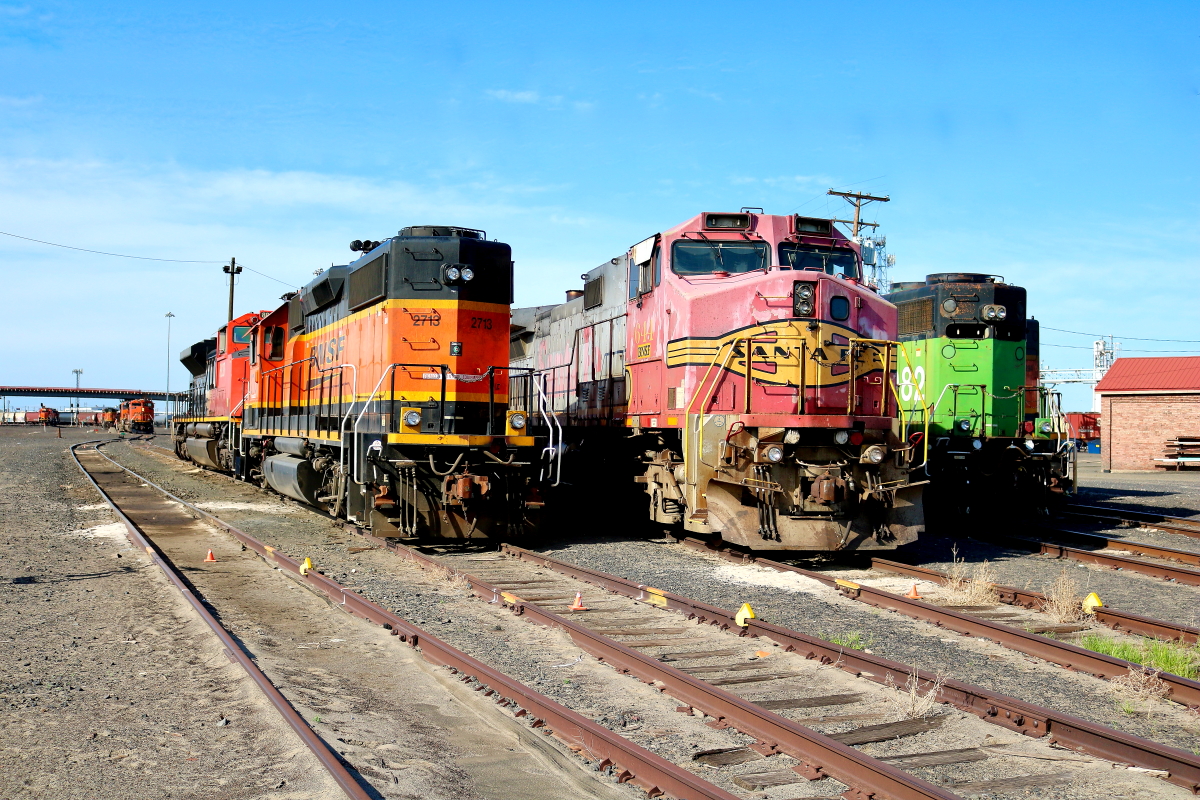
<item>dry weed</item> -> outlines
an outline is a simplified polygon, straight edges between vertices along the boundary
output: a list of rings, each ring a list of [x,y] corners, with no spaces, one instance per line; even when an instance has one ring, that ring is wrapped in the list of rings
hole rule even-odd
[[[938,704],[938,694],[945,678],[940,674],[936,675],[933,681],[922,693],[918,679],[910,673],[904,686],[897,686],[890,672],[885,678],[885,686],[893,691],[883,695],[888,703],[894,707],[907,719],[926,718]]]
[[[451,570],[447,570],[439,576],[441,580],[441,588],[452,593],[465,593],[470,594],[471,590],[470,583],[465,575]]]
[[[1118,709],[1131,716],[1137,712],[1136,704],[1140,703],[1149,716],[1156,706],[1157,702],[1166,698],[1170,691],[1166,682],[1161,679],[1161,671],[1143,665],[1139,667],[1130,667],[1127,674],[1113,679],[1110,684],[1117,697]]]
[[[952,563],[947,573],[946,585],[955,600],[965,605],[993,605],[999,602],[999,596],[995,586],[995,573],[990,563],[986,560],[978,564],[970,565],[958,557],[957,544],[952,549]]]
[[[1084,615],[1082,607],[1079,584],[1064,568],[1052,584],[1044,593],[1047,599],[1043,610],[1059,622],[1066,623],[1077,621],[1082,619]]]

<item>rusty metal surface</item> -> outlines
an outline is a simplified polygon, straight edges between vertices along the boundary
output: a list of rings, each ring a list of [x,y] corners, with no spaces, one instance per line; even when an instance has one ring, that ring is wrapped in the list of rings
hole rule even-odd
[[[1102,550],[1083,550],[1053,543],[1016,537],[1009,537],[1009,541],[1016,543],[1023,543],[1045,555],[1135,572],[1141,574],[1194,586],[1200,586],[1200,571],[1171,565],[1143,561],[1109,553]],[[1114,542],[1118,546],[1130,549],[1123,544]]]
[[[407,621],[313,570],[301,574],[301,562],[291,558],[190,503],[98,452],[111,463],[182,505],[208,522],[227,532],[271,563],[288,571],[333,601],[348,613],[389,629],[403,641],[419,649],[426,661],[451,668],[464,682],[477,681],[479,690],[494,698],[498,704],[517,707],[516,716],[533,716],[533,727],[545,730],[594,761],[597,770],[611,767],[619,781],[635,783],[652,797],[662,794],[690,800],[738,800],[735,796],[548,698],[447,644]],[[951,794],[940,792],[935,795],[893,795],[899,800],[909,797],[955,798]],[[369,539],[394,550],[396,546],[374,536]],[[365,800],[369,795],[350,795]]]
[[[85,442],[71,447],[70,452],[83,474],[125,525],[128,537],[134,546],[144,551],[161,570],[218,638],[230,659],[239,663],[289,725],[312,752],[347,796],[356,800],[369,800],[372,796],[354,778],[341,761],[339,757],[296,711],[287,700],[194,594],[173,566],[157,550],[133,520],[125,514],[92,476],[79,458],[77,448],[97,442]],[[93,451],[110,461],[98,449]]]
[[[1200,629],[1119,610],[1106,606],[1099,606],[1094,611],[1094,617],[1098,622],[1114,629],[1160,639],[1181,641],[1194,643],[1200,640]],[[916,577],[931,582],[945,585],[948,577],[944,573],[935,569],[910,565],[883,559],[872,559],[872,568],[884,571]],[[1036,610],[1040,610],[1047,601],[1043,593],[992,583],[1000,602]]]
[[[958,796],[778,715],[591,630],[567,618],[544,609],[466,572],[456,571],[415,550],[364,534],[366,538],[425,567],[462,576],[480,598],[509,605],[515,612],[541,624],[563,629],[578,646],[618,669],[648,682],[659,683],[668,694],[690,707],[715,718],[719,726],[733,727],[757,738],[769,749],[787,754],[802,762],[800,768],[813,779],[827,775],[860,791],[860,796],[869,797],[871,793],[896,800],[915,798],[954,798]],[[731,617],[718,608],[696,603],[647,587],[636,587],[630,595],[661,608],[674,601],[707,615],[702,622],[729,618],[725,627],[736,626]],[[585,580],[624,595],[632,584],[619,578],[566,564]],[[504,544],[502,551],[537,561],[540,555]]]
[[[1094,609],[1096,620],[1112,628],[1158,639],[1197,643],[1200,639],[1200,629],[1180,624],[1165,621],[1103,606]]]
[[[1115,523],[1119,525],[1136,525],[1179,534],[1200,538],[1200,521],[1163,515],[1158,513],[1089,505],[1073,504],[1058,513],[1064,516],[1077,517]]]
[[[1168,780],[1195,792],[1200,791],[1200,756],[1151,741],[953,679],[939,681],[939,676],[890,660],[842,646],[757,619],[749,619],[745,632],[747,636],[768,638],[797,653],[885,685],[889,676],[902,686],[911,675],[921,692],[938,686],[938,700],[1006,728],[1034,737],[1048,736],[1055,743],[1114,762],[1169,772]],[[737,630],[734,613],[694,600],[505,544],[502,551],[630,597],[683,613],[694,620]],[[698,540],[689,539],[683,542],[722,555]],[[726,554],[732,560],[751,563],[754,559]]]
[[[1069,643],[1048,638],[997,622],[978,618],[867,586],[836,580],[824,574],[765,559],[757,559],[755,563],[781,571],[794,572],[812,578],[840,591],[845,595],[877,607],[889,609],[958,633],[988,639],[1009,648],[1073,670],[1086,672],[1100,678],[1109,679],[1127,674],[1130,669],[1141,669],[1140,665],[1083,648]],[[1169,699],[1189,707],[1200,708],[1200,682],[1163,672],[1160,676],[1169,688]]]
[[[1156,557],[1188,564],[1200,566],[1200,553],[1176,549],[1154,544],[1135,542],[1121,538],[1111,538],[1102,535],[1054,528],[1044,528],[1045,532],[1051,537],[1075,543],[1087,548],[1124,550],[1147,556]],[[1021,541],[1032,541],[1023,538]]]

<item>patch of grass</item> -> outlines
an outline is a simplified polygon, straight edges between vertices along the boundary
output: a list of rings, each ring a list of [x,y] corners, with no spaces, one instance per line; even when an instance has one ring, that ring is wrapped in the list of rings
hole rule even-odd
[[[1082,604],[1079,585],[1072,575],[1064,568],[1051,586],[1043,590],[1047,598],[1043,610],[1060,623],[1067,623],[1077,621],[1083,618]]]
[[[1095,633],[1085,633],[1080,640],[1080,646],[1093,651],[1130,661],[1160,671],[1191,679],[1195,679],[1200,673],[1200,648],[1185,646],[1169,641],[1144,639],[1140,642],[1121,641]]]
[[[319,724],[323,721],[322,720],[321,716],[318,715],[314,717],[313,721],[315,724]]]
[[[1129,700],[1123,700],[1117,703],[1117,707],[1121,712],[1129,716],[1135,715],[1138,711],[1137,706]]]
[[[874,636],[864,636],[861,632],[855,631],[850,632],[830,634],[820,633],[820,637],[834,644],[847,648],[857,650],[864,650],[874,644]]]

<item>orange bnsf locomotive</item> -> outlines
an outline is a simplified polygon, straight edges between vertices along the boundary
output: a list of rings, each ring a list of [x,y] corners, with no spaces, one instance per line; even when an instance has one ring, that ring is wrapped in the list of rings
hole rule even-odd
[[[920,435],[905,429],[898,415],[895,385],[897,311],[862,280],[861,250],[826,219],[743,213],[704,213],[644,241],[582,276],[585,284],[561,305],[519,309],[513,315],[512,365],[534,370],[552,405],[549,432],[568,455],[561,480],[594,493],[602,479],[625,472],[649,494],[649,519],[678,530],[755,549],[818,551],[890,549],[915,539],[923,523],[921,482],[913,480],[925,457]]]
[[[540,454],[527,432],[527,411],[509,403],[509,385],[529,384],[528,370],[511,369],[507,362],[513,269],[510,247],[472,229],[440,226],[407,227],[387,241],[351,244],[362,256],[350,265],[330,267],[279,308],[236,318],[212,339],[191,346],[180,358],[194,376],[188,411],[175,419],[175,451],[181,458],[222,471],[345,518],[382,536],[468,538],[520,532],[541,502],[529,475]]]
[[[152,400],[142,398],[122,401],[119,406],[116,418],[116,423],[119,430],[123,432],[146,433],[153,433],[154,407]]]

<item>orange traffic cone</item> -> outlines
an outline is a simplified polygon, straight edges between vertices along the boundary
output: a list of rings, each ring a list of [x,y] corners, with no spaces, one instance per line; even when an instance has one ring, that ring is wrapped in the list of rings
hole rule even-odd
[[[581,592],[577,592],[574,603],[569,608],[570,611],[577,611],[590,610],[583,605]]]
[[[908,593],[904,596],[909,599],[918,600],[916,599],[921,599],[918,593],[917,588],[917,584],[913,583]]]
[[[216,562],[216,559],[214,555],[212,549],[208,550],[206,558],[205,557],[204,562]]]

